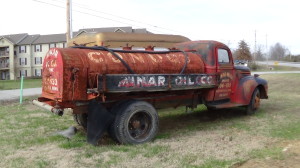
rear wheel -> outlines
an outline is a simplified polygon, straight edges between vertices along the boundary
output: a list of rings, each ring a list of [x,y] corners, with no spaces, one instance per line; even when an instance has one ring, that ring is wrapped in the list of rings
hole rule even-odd
[[[157,134],[159,121],[158,120],[158,116],[156,111],[152,105],[146,102],[142,101],[130,101],[121,105],[118,110],[116,115],[115,120],[111,126],[114,135],[117,141],[122,144],[138,144],[147,142],[152,140]]]
[[[76,123],[80,126],[82,126],[86,131],[87,127],[87,117],[88,117],[87,113],[82,113],[84,114],[73,114],[73,118]]]
[[[120,112],[119,111],[125,107],[130,103],[134,101],[131,100],[127,100],[119,102],[118,102],[114,104],[114,105],[110,110],[111,114],[115,115],[114,116],[114,118],[116,118],[116,116],[120,114]],[[116,129],[119,128],[115,126],[115,119],[114,119],[114,121],[110,126],[109,125],[108,132],[112,139],[116,141],[116,142],[120,142],[118,133]]]
[[[247,115],[251,115],[255,113],[260,106],[260,92],[258,88],[256,88],[253,93],[249,104],[246,108],[246,113]]]

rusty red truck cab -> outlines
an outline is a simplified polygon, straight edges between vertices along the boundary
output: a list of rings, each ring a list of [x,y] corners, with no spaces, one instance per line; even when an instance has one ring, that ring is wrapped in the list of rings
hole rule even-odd
[[[88,142],[95,145],[104,131],[108,131],[114,140],[123,144],[135,144],[147,142],[154,138],[158,130],[158,120],[157,109],[184,106],[192,109],[201,104],[205,104],[209,110],[217,108],[244,107],[247,114],[253,114],[259,107],[261,99],[268,99],[268,85],[266,80],[262,79],[256,75],[252,76],[248,67],[234,66],[231,50],[225,44],[215,41],[191,41],[183,36],[165,35],[141,34],[112,33],[88,34],[74,39],[70,43],[77,44],[67,48],[51,48],[44,59],[43,70],[43,78],[42,95],[33,103],[61,116],[65,108],[72,108],[75,121],[86,129]],[[158,51],[154,49],[160,47],[168,48],[168,50]],[[140,47],[136,50],[133,46]]]

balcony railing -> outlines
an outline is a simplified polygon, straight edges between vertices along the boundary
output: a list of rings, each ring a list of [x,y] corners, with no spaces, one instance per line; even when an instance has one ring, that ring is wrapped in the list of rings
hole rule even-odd
[[[0,57],[3,56],[4,57],[8,57],[9,56],[9,52],[1,51],[0,52]]]
[[[8,69],[9,67],[9,63],[4,63],[0,64],[0,69]]]

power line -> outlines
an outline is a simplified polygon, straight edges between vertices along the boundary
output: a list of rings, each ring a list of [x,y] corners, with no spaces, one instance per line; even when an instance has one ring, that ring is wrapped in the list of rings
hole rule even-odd
[[[81,6],[86,6],[88,5],[78,3],[74,2],[76,3],[72,2],[72,4],[74,4],[78,6],[80,5]],[[61,3],[65,3],[65,0],[50,0],[53,1]]]
[[[183,33],[175,30],[174,30],[158,26],[153,25],[148,23],[143,22],[131,19],[120,16],[105,12],[89,8],[85,7],[82,7],[82,4],[75,3],[75,5],[79,7],[80,8],[89,10],[95,12],[104,14],[115,17],[126,20],[137,23],[146,25],[156,28],[158,28],[171,31],[181,33]],[[62,2],[61,0],[60,0],[53,0],[51,1]]]
[[[58,5],[57,5],[45,2],[37,0],[32,0],[39,3],[43,3],[48,5],[55,6],[56,7],[65,9],[66,8]]]
[[[76,10],[73,10],[73,11],[87,15],[88,15],[104,19],[120,23],[125,24],[129,24],[124,22],[123,22],[112,19],[107,18],[100,16],[92,14],[89,13]],[[32,0],[34,1],[45,4],[61,8],[65,9],[65,7],[49,3],[37,0]],[[137,26],[135,25],[130,25],[133,26]]]
[[[121,19],[140,24],[146,25],[156,29],[161,29],[170,31],[179,33],[183,33],[175,30],[174,30],[158,26],[157,26],[147,23],[135,20],[126,18],[124,17],[112,14],[100,11],[85,7],[82,7],[81,3],[75,6],[79,6],[77,7],[88,10],[95,12],[100,13],[111,16]],[[85,12],[78,10],[72,10],[74,11],[83,14],[87,15],[104,19],[115,22],[121,23],[127,25],[140,27],[140,26],[133,24],[129,24],[128,22],[124,22],[122,21],[109,18],[101,16],[87,12]],[[66,8],[55,4],[42,1],[38,0],[33,0],[33,1],[49,5],[61,8]],[[61,2],[63,2],[58,0],[53,0],[51,1]],[[156,30],[154,31],[162,32],[164,31],[161,31]],[[76,2],[75,4],[77,4]],[[149,27],[148,29],[150,29]]]

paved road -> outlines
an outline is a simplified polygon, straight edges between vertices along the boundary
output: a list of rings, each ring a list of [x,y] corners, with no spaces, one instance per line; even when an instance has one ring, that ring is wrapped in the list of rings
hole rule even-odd
[[[264,72],[251,72],[252,76],[254,74],[280,74],[295,73],[300,73],[300,71],[268,71]]]
[[[9,100],[15,100],[20,98],[20,89],[16,89],[14,90],[0,90],[0,101]],[[27,89],[24,89],[23,92],[23,96],[25,97],[29,96],[33,96],[40,95],[42,90],[42,88],[31,88]]]
[[[268,65],[271,66],[275,66],[275,62],[279,63],[276,65],[283,66],[296,67],[300,68],[300,62],[291,62],[277,61],[267,61],[269,62],[265,61],[257,61],[257,63],[262,64]]]

